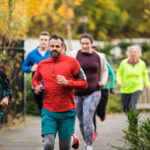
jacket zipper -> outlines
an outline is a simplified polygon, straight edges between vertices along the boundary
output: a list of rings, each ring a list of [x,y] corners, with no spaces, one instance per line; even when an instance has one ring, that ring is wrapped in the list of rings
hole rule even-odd
[[[54,70],[55,66],[55,62],[54,60],[53,71],[53,77],[55,75],[55,71]]]

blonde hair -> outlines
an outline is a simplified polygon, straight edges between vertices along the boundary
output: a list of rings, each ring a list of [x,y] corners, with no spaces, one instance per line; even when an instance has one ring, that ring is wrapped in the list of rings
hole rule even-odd
[[[128,46],[127,48],[127,52],[126,53],[129,58],[130,56],[130,50],[132,49],[136,49],[138,54],[138,58],[139,57],[142,55],[142,51],[140,46],[136,45],[131,45],[133,46]]]
[[[49,36],[50,38],[50,34],[48,32],[44,31],[40,32],[39,36],[44,35],[45,36]]]

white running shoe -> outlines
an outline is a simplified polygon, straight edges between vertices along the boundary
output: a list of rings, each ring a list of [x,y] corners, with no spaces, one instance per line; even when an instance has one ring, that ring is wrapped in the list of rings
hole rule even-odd
[[[89,144],[86,148],[86,150],[93,150],[93,147],[90,145]]]

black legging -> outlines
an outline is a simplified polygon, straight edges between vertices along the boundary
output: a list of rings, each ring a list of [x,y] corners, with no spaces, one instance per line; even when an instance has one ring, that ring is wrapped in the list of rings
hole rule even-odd
[[[43,106],[43,102],[44,94],[44,90],[41,90],[43,91],[39,94],[35,94],[33,89],[34,97],[34,98],[41,113],[41,110]]]
[[[96,113],[100,118],[104,118],[106,114],[106,108],[108,100],[108,89],[102,89],[101,92],[101,98],[96,110],[95,114],[93,118],[94,128],[95,126],[95,133],[96,131]]]

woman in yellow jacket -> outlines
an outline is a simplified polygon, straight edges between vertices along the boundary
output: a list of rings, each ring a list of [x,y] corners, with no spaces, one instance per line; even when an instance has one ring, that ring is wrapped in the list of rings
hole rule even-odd
[[[127,48],[127,52],[128,58],[127,58],[123,60],[122,61],[117,71],[116,76],[117,83],[121,89],[120,90],[120,91],[122,95],[122,100],[123,108],[124,112],[128,112],[131,107],[136,105],[137,102],[144,87],[144,82],[145,84],[145,86],[148,87],[148,88],[150,92],[150,84],[149,80],[148,73],[145,63],[140,59],[139,58],[141,55],[141,50],[139,46],[135,45],[131,46],[130,46]]]

